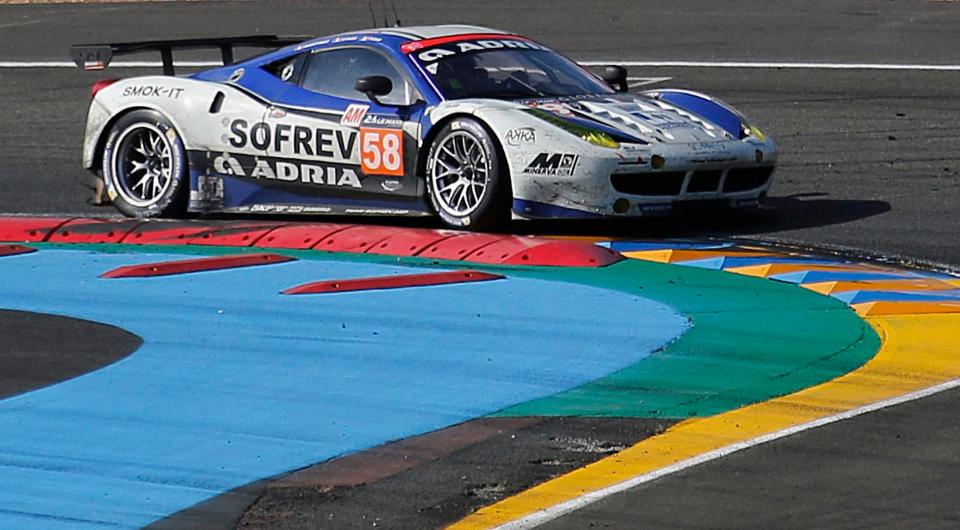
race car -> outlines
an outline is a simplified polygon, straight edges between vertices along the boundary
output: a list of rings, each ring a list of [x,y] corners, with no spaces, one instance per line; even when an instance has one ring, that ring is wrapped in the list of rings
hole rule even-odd
[[[97,81],[87,119],[83,151],[83,166],[101,176],[107,197],[124,214],[135,217],[173,216],[187,212],[229,212],[436,215],[452,228],[489,229],[510,218],[578,218],[666,214],[679,203],[709,201],[735,207],[756,205],[769,189],[776,161],[776,144],[734,108],[715,98],[692,91],[664,89],[629,94],[626,69],[612,65],[595,74],[539,42],[515,34],[472,25],[377,28],[312,39],[264,36],[73,46],[73,60],[84,69],[104,69],[115,55],[159,50],[165,75]],[[174,75],[173,49],[220,48],[224,66],[178,77]],[[277,50],[233,63],[234,47],[277,47]]]

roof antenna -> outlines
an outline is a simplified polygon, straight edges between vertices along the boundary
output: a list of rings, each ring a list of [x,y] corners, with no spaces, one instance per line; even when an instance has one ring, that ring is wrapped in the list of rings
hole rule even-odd
[[[386,0],[381,0],[381,4],[383,15],[383,26],[384,28],[389,27],[388,18],[387,20]]]
[[[390,0],[390,2],[393,12],[395,20],[394,28],[395,27],[401,27],[402,25],[401,21],[399,17],[398,13],[394,0]]]
[[[377,23],[376,15],[375,14],[374,9],[372,6],[372,0],[368,0],[368,5],[370,12],[373,24],[373,28],[377,28],[379,27]]]

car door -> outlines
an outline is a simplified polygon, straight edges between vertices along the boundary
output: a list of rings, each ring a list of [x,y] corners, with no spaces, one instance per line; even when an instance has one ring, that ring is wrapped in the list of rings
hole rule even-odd
[[[423,194],[414,172],[419,122],[423,109],[421,98],[398,64],[380,50],[360,45],[353,45],[308,52],[304,57],[281,70],[280,77],[292,86],[273,101],[265,120],[271,139],[266,148],[269,162],[273,167],[276,182],[301,196],[312,196],[321,199],[355,199],[360,200],[414,198]],[[353,89],[357,79],[375,75],[391,79],[393,90],[376,102]]]

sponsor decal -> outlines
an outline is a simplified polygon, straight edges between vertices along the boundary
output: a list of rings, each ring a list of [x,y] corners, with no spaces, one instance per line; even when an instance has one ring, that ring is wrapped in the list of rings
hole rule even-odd
[[[224,210],[230,212],[272,213],[300,214],[333,213],[334,209],[327,206],[285,205],[287,204],[254,204],[254,205],[229,208]]]
[[[349,214],[381,215],[408,215],[412,212],[409,210],[387,209],[381,208],[345,208],[342,213]]]
[[[258,157],[236,154],[223,153],[213,159],[212,170],[217,173],[245,178],[269,180],[327,186],[361,188],[361,184],[357,174],[353,168],[330,164],[308,163],[292,160]]]
[[[523,173],[546,176],[569,176],[573,174],[579,159],[579,155],[558,153],[540,153],[536,157],[525,169]]]
[[[416,58],[432,76],[437,74],[439,61],[451,56],[480,51],[502,49],[517,49],[550,50],[543,46],[519,37],[510,37],[498,38],[490,36],[494,38],[480,39],[465,39],[451,42],[448,38],[440,38],[436,45],[432,45],[431,39],[424,41],[413,41],[401,45],[401,50],[405,53],[416,53]]]
[[[737,157],[709,157],[707,158],[693,158],[689,160],[689,163],[694,164],[710,163],[733,162],[737,161]]]
[[[555,102],[531,102],[530,107],[538,109],[562,116],[572,116],[573,113],[569,105],[565,103]]]
[[[403,176],[403,134],[401,130],[390,129],[360,128],[361,152],[361,168],[364,174],[373,175]]]
[[[122,93],[122,97],[154,97],[172,99],[178,99],[183,92],[185,88],[167,87],[159,85],[137,85],[125,87]]]
[[[224,190],[223,179],[218,176],[204,175],[199,175],[197,182],[198,187],[196,200],[209,203],[222,203],[224,196]]]
[[[294,71],[294,63],[290,63],[285,65],[281,72],[280,79],[284,81],[287,81],[292,78]]]
[[[668,119],[670,118],[665,118],[664,120],[659,122],[655,122],[658,129],[663,130],[691,129],[695,129],[698,127],[694,124],[689,122],[681,121],[673,121]]]
[[[382,42],[381,37],[369,36],[342,36],[334,38],[326,38],[314,41],[311,41],[297,46],[296,50],[300,50],[334,44],[348,42]]]
[[[496,49],[518,49],[547,50],[547,48],[534,42],[523,39],[513,38],[493,38],[489,39],[465,40],[454,42],[448,42],[432,47],[427,46],[425,50],[421,42],[414,41],[401,46],[402,51],[409,53],[422,49],[416,56],[421,62],[427,63],[436,61],[450,56],[477,51]]]
[[[534,129],[529,127],[523,127],[525,128],[509,129],[503,138],[508,145],[516,147],[523,145],[536,144],[536,135]]]
[[[668,203],[662,204],[642,204],[637,206],[637,209],[643,214],[667,214],[671,212],[672,208],[672,204]]]
[[[381,187],[386,191],[390,192],[394,192],[399,191],[402,187],[402,183],[398,180],[392,179],[388,179],[381,182]]]
[[[255,204],[248,207],[247,211],[258,213],[293,213],[291,214],[303,213],[304,207],[299,205],[286,205],[264,204]]]
[[[700,142],[691,144],[691,147],[694,152],[699,154],[702,153],[718,153],[724,151],[724,142]]]
[[[233,119],[229,124],[228,144],[239,149],[249,145],[260,150],[271,150],[278,153],[307,156],[326,157],[339,161],[348,162],[356,160],[354,156],[357,139],[357,132],[353,131],[319,127],[311,127],[278,123],[257,122],[251,125],[245,119]]]
[[[643,155],[639,154],[631,153],[628,152],[623,154],[619,153],[616,153],[620,161],[617,163],[620,165],[634,165],[632,164],[642,165],[647,163],[648,159],[645,159]]]
[[[341,125],[351,126],[355,127],[360,125],[364,117],[369,109],[369,105],[357,104],[350,104],[345,110],[340,121]]]
[[[363,125],[379,127],[401,128],[403,124],[403,120],[395,116],[391,116],[372,114],[367,114],[363,119]]]
[[[363,214],[407,216],[413,214],[422,214],[422,212],[405,209],[371,208],[363,208],[336,206],[318,206],[275,204],[255,204],[255,205],[226,208],[224,212],[276,213],[295,214],[328,214],[332,213],[345,214]]]

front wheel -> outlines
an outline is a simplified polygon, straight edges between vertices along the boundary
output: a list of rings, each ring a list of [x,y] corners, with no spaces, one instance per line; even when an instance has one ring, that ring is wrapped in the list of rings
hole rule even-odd
[[[445,224],[457,228],[469,228],[479,230],[494,228],[507,220],[511,196],[509,176],[503,169],[501,158],[492,137],[482,125],[470,118],[456,118],[444,126],[431,145],[427,160],[427,186],[432,206]]]
[[[180,214],[185,210],[188,165],[182,141],[171,123],[159,112],[147,110],[138,110],[125,115],[118,120],[111,129],[103,151],[103,175],[107,194],[117,208],[126,215],[141,218]]]

